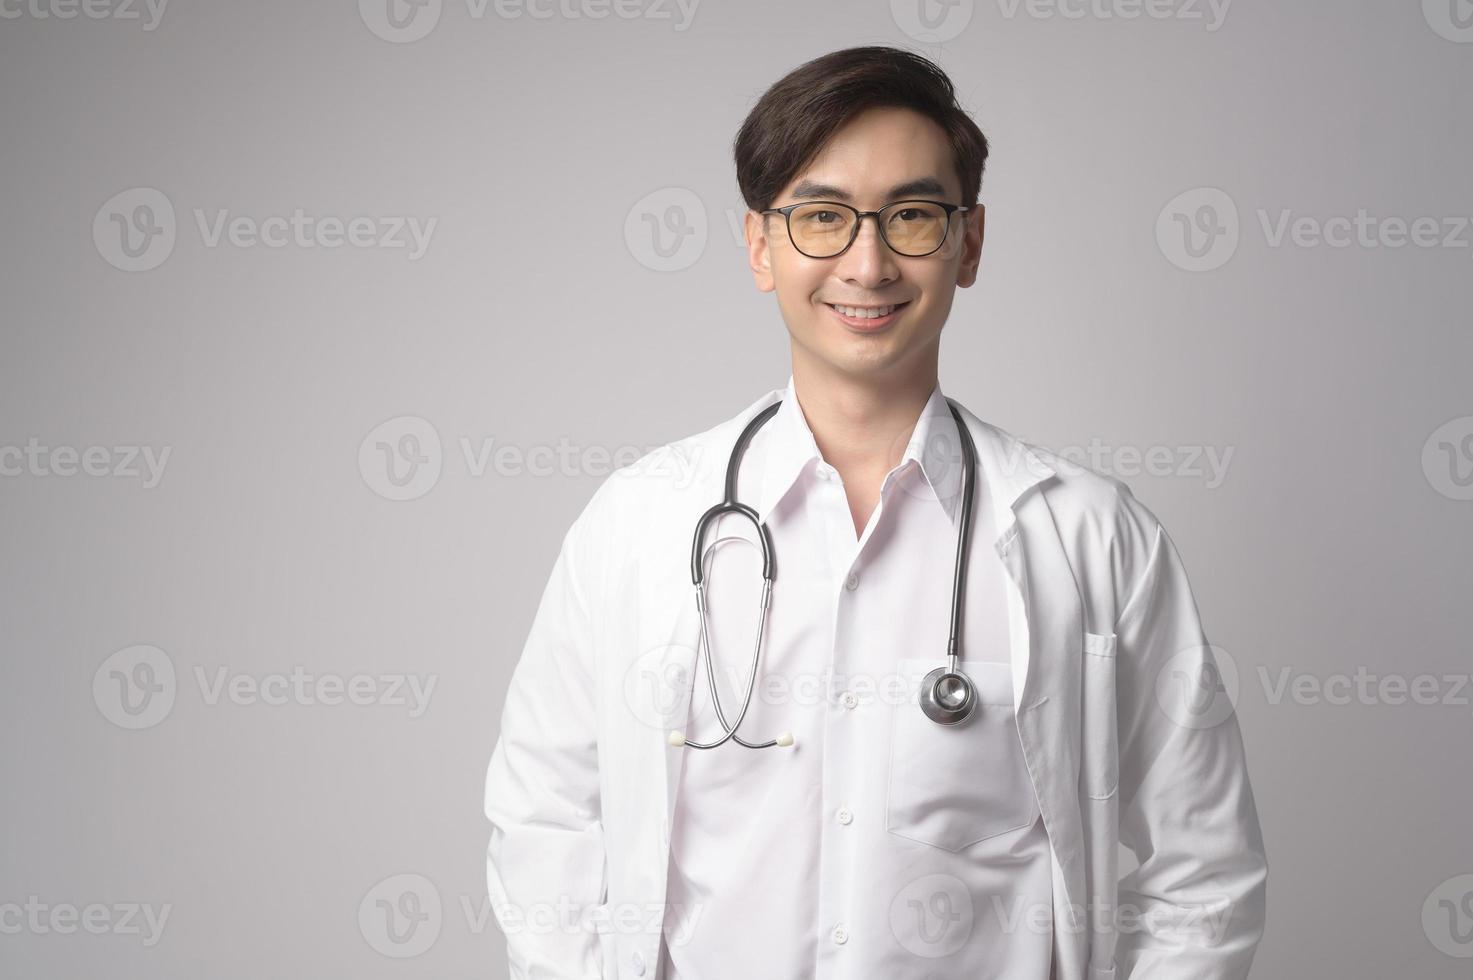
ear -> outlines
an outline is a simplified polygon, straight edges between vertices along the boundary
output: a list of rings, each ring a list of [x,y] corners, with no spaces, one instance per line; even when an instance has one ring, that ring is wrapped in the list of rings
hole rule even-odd
[[[964,288],[969,287],[976,281],[985,230],[985,206],[980,203],[962,214],[963,248],[957,275],[957,285]]]
[[[744,217],[744,228],[750,267],[754,277],[754,281],[759,291],[770,292],[774,290],[775,283],[771,268],[771,250],[766,231],[766,216],[749,209]]]

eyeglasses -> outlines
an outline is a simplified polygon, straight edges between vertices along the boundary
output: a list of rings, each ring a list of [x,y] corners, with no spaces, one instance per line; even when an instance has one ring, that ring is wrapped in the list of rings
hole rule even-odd
[[[807,201],[761,211],[763,215],[777,213],[784,215],[790,240],[801,254],[814,258],[828,258],[840,255],[850,247],[857,237],[861,220],[867,216],[874,216],[880,236],[891,249],[904,256],[919,257],[931,254],[940,248],[946,239],[952,213],[968,211],[970,207],[925,200],[906,200],[891,203],[875,211],[862,211],[843,203],[827,201]]]

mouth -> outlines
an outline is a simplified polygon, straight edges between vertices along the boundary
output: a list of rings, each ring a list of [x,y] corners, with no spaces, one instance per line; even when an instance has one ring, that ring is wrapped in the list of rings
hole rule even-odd
[[[862,331],[873,331],[881,329],[896,320],[901,311],[908,307],[910,300],[896,304],[855,306],[825,303],[839,321],[851,328]]]

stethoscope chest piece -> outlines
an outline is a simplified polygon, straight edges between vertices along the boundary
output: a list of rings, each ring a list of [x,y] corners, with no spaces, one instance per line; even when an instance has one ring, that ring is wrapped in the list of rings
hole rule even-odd
[[[934,669],[927,674],[921,685],[920,704],[923,713],[935,723],[951,726],[962,724],[973,715],[978,701],[975,686],[970,678],[943,665]]]

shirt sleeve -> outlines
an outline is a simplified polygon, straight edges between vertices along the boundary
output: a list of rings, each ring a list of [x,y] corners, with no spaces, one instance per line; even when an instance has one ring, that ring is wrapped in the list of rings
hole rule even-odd
[[[1119,980],[1166,980],[1189,976],[1201,980],[1236,980],[1247,977],[1265,923],[1267,862],[1233,702],[1225,686],[1218,657],[1207,641],[1182,561],[1170,536],[1145,507],[1134,501],[1145,559],[1117,621],[1117,714],[1120,751],[1120,839],[1140,863],[1120,881],[1115,961]]]
[[[492,912],[506,935],[511,980],[596,980],[602,976],[599,938],[588,913],[605,900],[605,841],[601,824],[596,715],[596,668],[585,563],[586,510],[565,535],[506,695],[499,737],[488,766],[484,810],[492,825],[487,856],[487,880]]]

